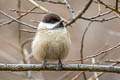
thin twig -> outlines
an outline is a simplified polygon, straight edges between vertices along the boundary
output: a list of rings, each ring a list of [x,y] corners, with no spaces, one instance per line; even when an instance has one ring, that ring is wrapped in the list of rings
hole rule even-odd
[[[102,76],[105,72],[100,72],[98,75],[98,77]],[[120,63],[112,63],[111,66],[115,66],[116,65]]]
[[[94,19],[100,17],[107,15],[113,12],[114,11],[109,10],[111,11],[107,11],[103,13],[95,15],[96,16],[89,17],[90,19]]]
[[[30,11],[20,10],[13,9],[10,11],[13,11],[17,13],[28,13],[41,14],[47,14],[43,12],[40,12]]]
[[[65,3],[61,1],[57,1],[45,0],[37,0],[35,1],[47,2],[55,4],[60,4],[65,5]]]
[[[28,13],[26,13],[22,15],[21,16],[16,18],[16,19],[20,19],[28,14],[29,14],[30,11],[32,11],[37,8],[35,7],[33,8],[29,10],[28,9]],[[2,26],[8,24],[10,24],[16,20],[10,20],[2,24],[0,24]]]
[[[120,63],[120,60],[107,60],[104,62],[115,63]]]
[[[81,19],[90,21],[95,22],[103,22],[112,20],[119,17],[115,16],[114,16],[107,18],[99,19],[95,19],[106,15],[107,15],[113,12],[112,10],[111,10],[100,14],[98,14],[95,16],[90,17],[86,18],[87,17],[81,17]]]
[[[33,0],[27,0],[31,3],[36,7],[43,11],[47,14],[47,13],[51,13],[51,11],[50,11],[45,8],[41,6]],[[62,17],[61,18],[65,21],[63,22],[67,23],[67,20]]]
[[[64,0],[65,3],[68,9],[72,15],[72,19],[73,18],[75,17],[75,13],[71,7],[67,0]]]
[[[79,73],[70,80],[77,80],[81,75],[84,71],[83,71]]]
[[[73,73],[72,71],[68,71],[59,78],[56,80],[63,80],[68,77],[69,77],[69,75]]]
[[[27,40],[23,41],[22,45],[21,45],[23,50],[24,50],[24,46],[28,43],[34,39],[32,38],[28,38]],[[24,60],[26,60],[26,61],[33,57],[33,55],[31,53],[25,57]]]
[[[48,10],[45,8],[41,6],[33,0],[28,0],[28,1],[40,9],[46,13],[48,13]]]
[[[30,24],[28,24],[17,19],[11,16],[4,12],[5,11],[0,10],[0,13],[4,15],[13,20],[20,24],[27,26],[31,28],[36,29],[37,27]]]
[[[102,76],[105,72],[99,72],[97,77],[98,77]],[[119,63],[112,63],[111,66],[114,66],[118,64]],[[93,76],[88,79],[89,80],[90,80],[94,78],[94,76]],[[120,60],[120,58],[118,59],[116,60]]]
[[[103,51],[109,47],[108,43],[107,45],[106,43],[99,51],[99,52]],[[107,56],[109,54],[105,54],[101,56],[99,60],[100,61],[104,59],[106,55]],[[96,53],[97,53],[97,52],[96,51]]]
[[[29,80],[31,80],[32,76],[32,72],[31,71],[27,71],[26,75],[28,79]],[[23,49],[23,50],[25,58],[26,58],[27,54],[28,56],[29,54],[26,48]],[[26,60],[27,64],[30,64],[30,62],[31,64],[30,59],[28,59]]]
[[[90,26],[90,24],[93,22],[89,22],[83,34],[81,42],[80,54],[81,56],[81,62],[83,65],[83,59],[82,61],[83,57],[84,51],[83,53],[84,45],[85,37],[88,30]]]
[[[93,22],[89,22],[83,34],[81,42],[80,55],[81,60],[81,64],[83,64],[83,59],[82,61],[83,57],[84,51],[83,53],[84,46],[84,42],[86,34],[90,26],[90,24]],[[84,79],[87,80],[85,72],[83,72]]]
[[[97,72],[94,72],[94,74],[95,80],[99,80]],[[97,63],[95,62],[95,58],[91,58],[92,65],[93,64]]]
[[[83,17],[81,17],[81,19],[94,22],[103,22],[112,20],[118,18],[118,16],[112,16],[112,17],[100,19],[94,19]]]
[[[96,57],[105,53],[107,53],[119,47],[120,47],[120,43],[118,43],[118,44],[110,48],[100,52],[95,54],[96,55],[86,56],[88,57],[81,59],[83,60],[79,59],[73,60],[74,61],[79,61],[86,60],[91,58]]]
[[[102,5],[98,4],[98,16],[101,12],[101,6]]]
[[[118,10],[118,1],[120,0],[116,0],[116,7],[115,8],[117,12]]]
[[[18,23],[18,40],[20,47],[21,45],[21,33],[20,28],[21,30],[21,24]],[[18,2],[17,5],[19,11],[21,8],[21,0],[16,1]],[[22,16],[21,15],[21,13],[18,13],[18,17]]]
[[[25,59],[26,55],[25,57],[24,47],[23,49],[21,43],[22,38],[21,40],[22,37],[20,29],[21,29],[21,24],[18,23],[18,40],[20,48],[21,54],[23,59],[22,59],[25,65],[26,64],[29,62],[25,60],[26,58]],[[31,71],[24,72],[26,73],[26,78],[29,80],[30,80],[32,76],[31,75]],[[17,5],[19,12],[21,9],[21,0],[16,1],[18,2]],[[19,18],[21,15],[21,13],[17,13],[18,15]]]
[[[25,45],[29,42],[33,40],[33,38],[28,38],[27,40],[23,41],[22,46],[23,49]]]
[[[74,18],[67,23],[66,26],[70,25],[75,22],[78,18],[82,18],[81,17],[87,10],[91,4],[93,0],[89,0],[88,2],[83,9],[78,12],[78,14],[76,14]]]
[[[107,8],[108,8],[117,13],[120,15],[120,11],[119,11],[108,5],[103,2],[104,1],[98,0],[98,2]]]

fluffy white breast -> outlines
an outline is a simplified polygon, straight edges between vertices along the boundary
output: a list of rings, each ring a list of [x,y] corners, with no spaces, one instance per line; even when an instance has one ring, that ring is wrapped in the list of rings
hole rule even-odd
[[[59,22],[53,23],[55,24],[49,23],[40,22],[38,26],[38,30],[43,29],[47,29],[45,28],[50,29],[56,28],[54,27],[59,24]]]
[[[45,59],[46,57],[46,59],[51,61],[58,60],[58,58],[63,59],[66,57],[69,51],[70,46],[71,42],[70,38],[69,33],[66,28],[61,28],[53,30],[48,30],[44,29],[46,30],[41,30],[36,33],[38,34],[36,34],[34,39],[32,43],[32,53],[34,57],[38,60],[40,60],[40,61]],[[41,27],[40,25],[38,29],[42,28]]]

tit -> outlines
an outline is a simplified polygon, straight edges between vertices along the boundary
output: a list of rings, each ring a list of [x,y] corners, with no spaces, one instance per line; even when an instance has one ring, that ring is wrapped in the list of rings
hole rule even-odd
[[[37,59],[38,61],[42,61],[42,63],[44,67],[46,66],[46,62],[49,61],[54,61],[58,60],[58,65],[62,67],[62,62],[61,60],[65,58],[66,58],[67,54],[68,55],[70,48],[71,43],[69,31],[66,28],[63,23],[64,22],[57,14],[53,13],[48,13],[50,14],[45,15],[42,20],[39,24],[37,30],[37,31],[33,40],[32,45],[32,53],[36,60]]]

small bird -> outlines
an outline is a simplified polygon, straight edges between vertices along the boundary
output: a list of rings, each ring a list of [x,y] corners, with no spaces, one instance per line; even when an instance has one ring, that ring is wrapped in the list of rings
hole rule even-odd
[[[61,19],[57,14],[53,13],[48,13],[50,14],[45,15],[42,20],[39,24],[37,30],[37,31],[32,43],[32,53],[35,58],[36,59],[40,61],[42,61],[42,62],[44,68],[46,66],[46,62],[49,61],[54,61],[58,60],[58,64],[61,68],[62,66],[62,62],[61,60],[65,58],[68,55],[71,43],[69,31],[66,28],[63,23],[65,21]]]

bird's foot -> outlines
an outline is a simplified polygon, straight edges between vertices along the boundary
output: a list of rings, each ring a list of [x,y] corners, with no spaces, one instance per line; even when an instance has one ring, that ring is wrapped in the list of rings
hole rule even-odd
[[[61,59],[59,59],[58,65],[58,69],[62,69],[63,67],[63,65]]]
[[[44,60],[43,59],[42,64],[43,69],[46,69],[46,62],[48,61]]]

